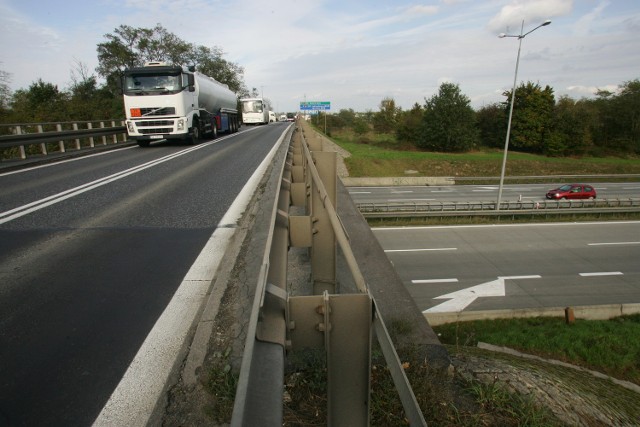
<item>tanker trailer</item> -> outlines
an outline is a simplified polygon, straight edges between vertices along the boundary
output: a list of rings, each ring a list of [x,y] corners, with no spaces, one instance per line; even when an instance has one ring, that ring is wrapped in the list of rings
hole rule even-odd
[[[122,81],[127,131],[130,138],[136,140],[141,147],[147,147],[153,140],[170,139],[184,140],[193,144],[198,143],[205,134],[216,138],[220,132],[233,133],[238,131],[240,124],[237,108],[237,97],[227,86],[210,77],[195,71],[195,67],[181,67],[158,62],[151,62],[142,67],[131,68],[124,71]]]

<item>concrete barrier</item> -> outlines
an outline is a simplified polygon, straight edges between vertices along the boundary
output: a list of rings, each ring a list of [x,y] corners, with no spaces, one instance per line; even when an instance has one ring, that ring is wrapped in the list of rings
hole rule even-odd
[[[349,187],[385,186],[447,186],[455,184],[455,180],[450,177],[340,177],[344,186]]]
[[[472,311],[441,313],[423,313],[431,326],[436,326],[450,323],[480,320],[487,320],[517,318],[546,317],[565,317],[565,307],[553,307],[549,308],[538,308]],[[572,306],[576,320],[605,320],[624,315],[636,314],[640,313],[640,304],[635,303],[633,304],[618,304],[583,306]]]

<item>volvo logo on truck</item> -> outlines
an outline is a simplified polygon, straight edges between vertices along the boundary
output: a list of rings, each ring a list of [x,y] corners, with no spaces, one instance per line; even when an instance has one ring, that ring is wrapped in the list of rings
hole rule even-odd
[[[233,133],[238,131],[240,125],[236,94],[225,85],[210,77],[196,71],[194,66],[188,67],[172,65],[160,62],[148,62],[142,67],[134,67],[124,71],[122,82],[127,131],[130,138],[136,140],[141,147],[148,147],[153,140],[168,139],[183,140],[193,144],[198,143],[205,134],[215,139],[220,132]]]

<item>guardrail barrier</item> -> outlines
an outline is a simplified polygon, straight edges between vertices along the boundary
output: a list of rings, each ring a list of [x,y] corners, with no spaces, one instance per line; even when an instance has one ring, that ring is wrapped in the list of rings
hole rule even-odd
[[[119,120],[120,126],[116,125],[116,120],[99,120],[95,121],[86,121],[41,123],[1,124],[0,149],[2,160],[9,160],[17,158],[24,160],[29,156],[41,155],[46,156],[53,152],[64,153],[69,149],[79,150],[87,148],[95,148],[97,144],[105,146],[110,142],[114,144],[127,141],[127,135],[123,120]],[[99,142],[95,142],[97,138],[101,138]],[[121,141],[117,138],[121,135]]]
[[[627,199],[576,200],[542,201],[501,201],[500,210],[496,210],[496,201],[466,202],[445,201],[439,202],[398,202],[376,203],[360,203],[356,205],[359,211],[367,218],[435,217],[450,216],[503,216],[575,214],[595,214],[628,213],[640,212],[640,199]]]
[[[336,153],[322,151],[322,146],[306,139],[298,127],[290,145],[288,155],[280,177],[280,191],[272,212],[272,226],[254,300],[236,395],[231,426],[282,426],[284,366],[286,352],[304,348],[324,348],[327,362],[328,426],[365,426],[369,424],[369,401],[372,339],[377,338],[399,394],[408,420],[413,425],[427,425],[403,369],[379,310],[359,268],[336,210]],[[313,295],[293,296],[287,292],[286,281],[287,254],[289,246],[310,248]],[[338,246],[347,264],[358,294],[336,294],[336,264]],[[291,215],[292,207],[304,208],[304,215]]]

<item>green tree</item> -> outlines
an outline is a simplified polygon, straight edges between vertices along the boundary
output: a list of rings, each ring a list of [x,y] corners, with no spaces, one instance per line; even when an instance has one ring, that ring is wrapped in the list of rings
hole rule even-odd
[[[480,138],[480,143],[486,147],[499,148],[504,147],[507,123],[507,112],[504,105],[499,103],[496,103],[481,107],[476,113],[476,117]]]
[[[5,122],[9,113],[9,107],[11,99],[11,90],[9,86],[10,82],[10,73],[0,69],[0,121]]]
[[[29,122],[43,122],[66,121],[69,117],[67,112],[68,102],[68,96],[63,92],[59,91],[58,87],[50,83],[46,83],[39,78],[37,81],[31,84],[28,90],[20,89],[15,92],[12,98],[10,107],[11,111],[9,120],[22,123]]]
[[[556,103],[554,110],[554,119],[553,132],[550,138],[545,139],[544,154],[552,156],[580,156],[585,154],[591,149],[592,143],[592,139],[590,127],[594,119],[594,111],[590,106],[588,102],[582,101],[576,101],[566,96],[562,96]]]
[[[611,143],[619,152],[640,153],[640,80],[635,80],[626,82],[619,87],[619,93],[611,100],[610,113],[608,117],[609,122],[608,127],[612,135]]]
[[[471,108],[469,98],[461,92],[458,84],[448,83],[442,83],[438,93],[426,101],[423,125],[423,133],[418,145],[420,148],[437,151],[454,152],[461,152],[471,149],[478,141],[478,132],[475,126],[475,111]]]
[[[117,82],[120,74],[124,69],[137,66],[141,66],[150,61],[159,61],[177,65],[195,65],[198,70],[229,86],[234,91],[238,93],[244,93],[248,92],[244,84],[243,75],[244,71],[242,67],[223,58],[223,51],[217,47],[210,48],[187,43],[157,24],[155,28],[134,28],[126,25],[122,25],[114,30],[114,34],[105,34],[106,41],[97,45],[97,49],[99,65],[96,70],[101,76],[105,77],[110,85]]]
[[[392,98],[384,98],[381,102],[379,107],[380,111],[375,114],[373,124],[376,131],[383,133],[390,133],[395,131],[397,121],[396,117],[401,109],[396,107],[395,100]]]
[[[521,151],[537,153],[543,153],[545,145],[545,139],[551,137],[555,101],[552,87],[546,86],[543,90],[540,85],[529,82],[516,88],[510,138],[510,148]],[[507,97],[509,109],[511,101],[511,90],[503,93]]]
[[[345,126],[349,127],[353,127],[353,125],[357,118],[355,111],[352,109],[341,109],[338,113],[338,115],[341,119]]]
[[[399,142],[406,142],[417,147],[420,141],[422,133],[422,129],[424,118],[424,110],[420,104],[415,103],[410,110],[398,112],[397,121],[396,134]]]

